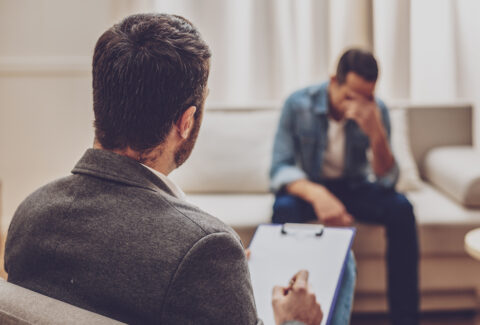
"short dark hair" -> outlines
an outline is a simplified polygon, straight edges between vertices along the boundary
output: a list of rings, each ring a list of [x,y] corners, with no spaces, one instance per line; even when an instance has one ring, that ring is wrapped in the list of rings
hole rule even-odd
[[[349,72],[353,72],[360,76],[367,81],[371,82],[375,82],[378,77],[378,67],[377,62],[375,58],[372,53],[363,50],[357,49],[350,49],[345,52],[341,57],[338,64],[336,73],[336,77],[339,84],[343,84],[346,80],[346,77]]]
[[[157,146],[163,142],[172,126],[190,106],[196,106],[198,115],[205,98],[211,53],[208,46],[192,23],[180,16],[161,14],[137,14],[126,18],[103,33],[96,43],[93,59],[93,102],[95,118],[94,124],[96,140],[106,149],[124,149],[128,147],[139,152],[144,152]]]

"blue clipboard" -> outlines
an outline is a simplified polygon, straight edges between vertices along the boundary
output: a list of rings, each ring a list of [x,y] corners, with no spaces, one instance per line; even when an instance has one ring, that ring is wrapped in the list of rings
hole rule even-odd
[[[257,309],[260,318],[264,321],[265,325],[275,325],[271,304],[271,296],[272,290],[275,285],[287,286],[290,279],[299,269],[307,269],[309,273],[309,280],[321,305],[324,316],[321,325],[329,325],[331,321],[336,302],[339,294],[342,279],[345,269],[349,252],[356,232],[356,228],[342,228],[326,227],[316,224],[295,224],[277,225],[267,224],[258,227],[250,245],[251,253],[249,261],[249,266]]]

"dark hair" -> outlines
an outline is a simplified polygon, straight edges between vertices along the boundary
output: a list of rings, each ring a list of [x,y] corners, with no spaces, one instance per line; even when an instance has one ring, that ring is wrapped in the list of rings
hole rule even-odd
[[[343,84],[346,80],[346,77],[349,72],[353,72],[360,76],[367,81],[372,82],[376,81],[378,77],[378,66],[375,58],[372,53],[358,49],[350,49],[345,52],[341,57],[338,64],[337,68],[336,77],[339,84]]]
[[[95,117],[94,125],[96,138],[104,149],[124,149],[128,147],[136,151],[142,152],[160,145],[165,139],[172,126],[190,106],[196,106],[198,115],[205,98],[209,67],[210,50],[194,26],[183,17],[164,14],[137,14],[126,18],[103,33],[96,44],[93,59],[93,102]]]

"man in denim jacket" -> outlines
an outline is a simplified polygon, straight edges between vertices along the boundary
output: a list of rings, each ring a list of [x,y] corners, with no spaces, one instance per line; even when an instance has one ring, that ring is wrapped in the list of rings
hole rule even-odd
[[[393,324],[418,324],[418,247],[415,218],[412,207],[408,200],[394,189],[398,176],[398,168],[389,145],[390,125],[388,110],[382,101],[373,96],[378,75],[377,62],[371,53],[356,49],[351,49],[343,54],[339,61],[336,73],[328,82],[296,91],[285,101],[274,143],[272,164],[270,174],[272,191],[277,193],[272,215],[274,223],[319,221],[329,226],[348,226],[355,220],[363,222],[385,225],[387,240],[388,294],[391,320]],[[344,276],[339,302],[345,304],[349,285],[353,291],[351,266],[355,263],[350,255],[347,270]]]

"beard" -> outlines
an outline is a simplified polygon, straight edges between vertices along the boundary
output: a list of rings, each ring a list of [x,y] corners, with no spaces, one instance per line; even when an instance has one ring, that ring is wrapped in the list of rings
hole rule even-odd
[[[177,150],[174,155],[174,161],[177,168],[181,166],[189,157],[195,145],[198,136],[203,115],[203,105],[201,105],[200,110],[195,113],[194,118],[194,124],[191,131],[189,136],[180,146]]]

